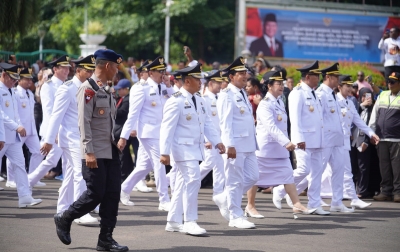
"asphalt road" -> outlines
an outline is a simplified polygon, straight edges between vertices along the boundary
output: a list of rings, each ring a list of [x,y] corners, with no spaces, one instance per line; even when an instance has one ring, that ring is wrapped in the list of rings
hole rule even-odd
[[[234,251],[247,251],[251,252],[268,251],[346,251],[400,251],[399,235],[400,231],[400,204],[391,202],[373,202],[372,207],[349,214],[334,213],[327,217],[299,215],[298,219],[294,220],[290,210],[284,203],[282,211],[274,208],[271,200],[272,194],[257,194],[256,200],[259,212],[267,217],[263,219],[252,219],[258,228],[250,230],[242,230],[228,227],[228,223],[221,217],[217,208],[211,200],[212,188],[200,189],[199,198],[199,225],[208,231],[207,236],[203,237],[196,237],[179,233],[171,233],[164,231],[167,213],[158,210],[158,198],[156,192],[148,193],[132,192],[131,199],[137,204],[131,208],[120,204],[117,227],[114,231],[114,237],[120,244],[127,245],[131,251],[173,251],[177,252],[186,251],[194,252],[199,251],[215,251],[219,252]],[[94,251],[96,245],[99,228],[79,226],[74,223],[71,231],[72,243],[68,246],[61,243],[56,236],[53,216],[56,210],[57,196],[57,189],[61,185],[61,181],[45,181],[48,186],[34,189],[34,197],[44,199],[41,204],[33,208],[19,209],[16,190],[8,188],[0,192],[0,251],[6,252],[35,251]],[[306,204],[306,197],[301,197],[302,202]],[[1,182],[0,187],[5,187],[5,183]],[[348,206],[350,201],[343,201]]]

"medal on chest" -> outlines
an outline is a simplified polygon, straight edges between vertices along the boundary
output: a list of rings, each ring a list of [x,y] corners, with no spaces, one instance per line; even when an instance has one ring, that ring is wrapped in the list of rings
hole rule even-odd
[[[312,112],[314,111],[314,108],[311,104],[309,107],[309,111]]]
[[[216,114],[216,111],[212,111],[212,116],[216,116],[217,112]]]
[[[282,120],[282,116],[279,114],[278,113],[277,120],[280,121]]]
[[[22,106],[24,109],[26,106],[26,105],[23,101]]]
[[[156,102],[154,100],[151,102],[151,106],[154,106],[152,107],[156,106]]]
[[[186,115],[186,120],[190,121],[192,118],[191,114],[190,113]]]
[[[98,115],[104,115],[105,112],[104,109],[100,109],[98,113],[100,114]]]
[[[245,111],[244,107],[240,107],[240,112],[242,115]]]
[[[334,107],[333,109],[332,107],[330,110],[331,113],[334,113],[335,111]]]
[[[8,99],[5,103],[5,106],[8,107],[9,107],[9,104],[10,106]]]

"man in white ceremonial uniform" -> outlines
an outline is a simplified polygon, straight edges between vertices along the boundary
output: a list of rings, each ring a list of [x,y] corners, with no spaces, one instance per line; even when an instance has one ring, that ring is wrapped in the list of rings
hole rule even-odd
[[[43,139],[43,144],[41,150],[45,155],[50,152],[57,138],[58,138],[58,146],[62,151],[62,159],[63,181],[59,191],[59,196],[57,204],[57,213],[61,213],[68,209],[71,204],[78,199],[87,188],[82,175],[82,156],[80,146],[80,133],[78,125],[78,107],[76,95],[81,84],[92,76],[95,66],[95,60],[93,55],[86,56],[88,57],[72,61],[76,66],[75,75],[72,80],[63,83],[57,90],[55,94],[53,110],[48,125],[48,130]],[[88,213],[74,221],[77,223],[86,225],[91,224],[99,224],[98,220]]]
[[[37,134],[35,121],[34,116],[34,103],[35,105],[34,95],[30,89],[29,89],[32,84],[33,86],[32,77],[32,68],[23,68],[20,73],[20,80],[18,81],[18,85],[14,90],[17,98],[18,106],[18,111],[20,119],[22,125],[26,131],[26,136],[21,138],[21,145],[25,144],[28,148],[31,154],[29,166],[29,173],[32,173],[39,165],[42,161],[44,157],[40,152],[40,146],[39,139]],[[7,182],[15,183],[13,169],[14,171],[13,164],[7,159]],[[39,181],[33,186],[45,186],[46,184]]]
[[[211,170],[213,171],[213,199],[220,197],[226,198],[224,191],[225,184],[224,163],[222,156],[219,152],[206,138],[205,151],[205,157],[204,161],[200,165],[200,172],[201,180],[204,179]],[[205,78],[207,82],[205,91],[203,95],[204,101],[205,99],[206,110],[219,134],[221,135],[220,127],[219,126],[220,122],[217,109],[218,94],[220,93],[222,81],[222,71],[216,71],[208,75],[207,72]],[[217,198],[214,202],[219,202]],[[217,196],[221,194],[223,196]],[[226,209],[226,205],[225,207],[222,209]]]
[[[169,211],[170,206],[170,198],[168,192],[168,182],[166,176],[165,166],[159,163],[160,155],[159,143],[160,133],[160,127],[163,115],[164,104],[173,92],[173,87],[168,87],[162,83],[163,77],[165,73],[166,65],[164,62],[164,58],[160,56],[146,66],[149,73],[149,77],[145,83],[134,85],[130,92],[129,108],[129,112],[127,120],[124,125],[118,143],[118,147],[121,151],[125,147],[126,141],[133,130],[137,129],[138,138],[140,143],[150,158],[151,166],[137,166],[134,170],[122,184],[121,189],[121,202],[129,203],[130,193],[136,184],[141,180],[150,172],[152,168],[154,169],[156,188],[159,195],[159,210]]]
[[[176,166],[176,181],[170,209],[167,219],[166,231],[174,232],[175,231],[182,232],[193,235],[204,235],[206,230],[197,225],[198,213],[198,193],[201,185],[199,161],[204,160],[204,135],[221,153],[225,153],[225,148],[221,142],[218,132],[206,111],[205,102],[198,93],[201,85],[201,64],[179,70],[182,75],[182,79],[184,83],[183,87],[166,102],[162,124],[161,123],[162,134],[160,134],[160,151],[161,155],[160,162],[165,165],[170,165],[170,154],[173,158]],[[182,213],[184,216],[184,223],[182,226]]]
[[[333,191],[330,211],[341,212],[354,212],[354,210],[346,208],[342,202],[343,197],[344,169],[343,155],[347,154],[344,148],[344,136],[342,126],[342,118],[340,108],[337,97],[334,90],[338,87],[339,81],[339,63],[334,63],[333,65],[321,70],[324,81],[316,91],[317,95],[321,101],[323,108],[324,134],[324,143],[322,157],[322,162],[324,171],[329,163],[332,170],[332,193]]]
[[[222,71],[228,73],[230,81],[227,88],[220,93],[217,104],[217,111],[220,121],[221,139],[227,150],[224,156],[225,184],[225,188],[224,197],[214,198],[215,203],[220,207],[221,213],[225,219],[229,220],[229,226],[239,228],[255,228],[254,223],[248,221],[241,207],[242,197],[258,180],[259,176],[259,171],[255,151],[258,150],[256,139],[252,107],[243,88],[247,85],[246,70],[243,57],[238,57],[232,64]]]
[[[19,200],[19,207],[21,208],[36,205],[42,202],[42,200],[32,198],[32,192],[29,186],[27,175],[25,168],[25,162],[22,150],[21,137],[26,137],[26,129],[22,126],[18,112],[18,107],[17,96],[14,92],[13,86],[19,78],[20,69],[19,66],[5,63],[0,63],[0,107],[1,115],[3,119],[4,127],[5,142],[4,146],[0,151],[0,158],[2,158],[5,154],[12,164],[12,171],[14,174]]]
[[[300,85],[292,90],[289,96],[288,105],[289,103],[289,115],[291,123],[291,142],[297,145],[295,151],[297,162],[297,168],[293,172],[294,180],[298,194],[305,188],[299,188],[299,184],[310,174],[310,179],[308,185],[308,209],[317,209],[314,214],[326,215],[331,213],[323,210],[320,204],[321,178],[324,170],[322,164],[322,149],[325,145],[324,134],[323,107],[321,102],[317,96],[314,89],[318,86],[320,73],[318,61],[297,70],[301,72],[302,79]],[[282,199],[286,194],[283,184],[273,191],[279,195],[274,197]],[[290,198],[287,195],[287,200]]]
[[[48,81],[43,84],[40,90],[40,97],[42,105],[43,116],[43,120],[40,129],[39,133],[42,138],[41,143],[42,147],[45,143],[44,138],[50,129],[48,127],[53,110],[54,102],[55,98],[55,94],[57,90],[67,78],[68,76],[70,66],[69,61],[69,57],[65,55],[49,63],[53,68],[54,75]],[[28,177],[30,185],[34,185],[51,169],[56,166],[62,154],[62,150],[57,144],[57,139],[53,143],[49,143],[52,147],[49,153],[46,154],[46,159],[41,162],[34,172],[30,173]]]

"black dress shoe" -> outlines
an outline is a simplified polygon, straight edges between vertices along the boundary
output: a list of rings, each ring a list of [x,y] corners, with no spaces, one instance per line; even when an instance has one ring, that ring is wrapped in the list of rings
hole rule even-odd
[[[56,227],[56,230],[58,237],[64,244],[68,245],[71,243],[70,230],[72,222],[72,221],[67,220],[63,215],[65,213],[59,213],[54,215],[54,219]]]
[[[98,251],[127,251],[130,249],[126,246],[123,246],[118,244],[112,237],[112,234],[113,228],[107,227],[101,227],[101,229],[96,249]]]

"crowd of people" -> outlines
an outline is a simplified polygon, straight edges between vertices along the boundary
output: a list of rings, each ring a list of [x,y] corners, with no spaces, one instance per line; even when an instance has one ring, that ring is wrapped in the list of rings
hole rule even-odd
[[[189,60],[172,73],[161,56],[153,60],[146,60],[138,68],[129,57],[128,69],[123,66],[123,57],[112,50],[102,49],[91,55],[74,60],[65,55],[56,59],[39,69],[35,83],[32,69],[11,63],[0,63],[0,107],[0,156],[8,158],[3,167],[8,186],[17,187],[20,208],[41,204],[41,199],[32,198],[32,189],[36,186],[45,186],[41,178],[53,178],[62,171],[63,178],[54,219],[58,237],[65,244],[71,244],[70,232],[72,223],[100,225],[97,250],[127,251],[127,247],[118,244],[112,237],[117,220],[119,202],[130,207],[135,204],[130,199],[132,191],[151,192],[149,185],[153,182],[159,197],[158,209],[168,213],[165,231],[186,233],[193,235],[204,235],[207,231],[198,225],[198,195],[202,181],[212,170],[213,182],[213,200],[230,227],[247,229],[256,227],[248,218],[265,218],[256,208],[256,191],[273,192],[272,203],[281,210],[283,197],[297,219],[298,214],[330,215],[323,207],[330,207],[330,211],[348,213],[372,205],[362,200],[372,196],[374,200],[400,202],[400,164],[399,160],[400,138],[400,72],[393,72],[387,77],[388,91],[382,91],[359,71],[357,82],[340,73],[338,62],[321,70],[317,61],[298,69],[302,77],[297,86],[282,66],[274,66],[259,79],[241,56],[223,69],[216,61],[211,72],[202,71],[202,65],[191,57],[190,48],[184,47]],[[300,203],[299,194],[306,194],[308,198],[307,206]],[[247,206],[242,210],[243,194],[247,194]],[[346,198],[351,200],[349,208],[341,201]],[[92,211],[99,214],[100,221],[91,215]],[[267,67],[259,60],[255,67]],[[329,205],[322,198],[332,198]],[[131,146],[136,157],[132,158]]]

